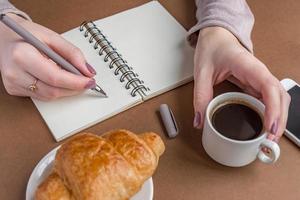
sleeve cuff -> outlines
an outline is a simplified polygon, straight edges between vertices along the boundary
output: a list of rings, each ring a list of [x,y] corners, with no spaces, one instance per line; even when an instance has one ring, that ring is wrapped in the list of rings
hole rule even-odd
[[[253,53],[253,47],[251,39],[251,32],[253,27],[254,21],[254,17],[246,1],[244,0],[196,0],[197,9],[196,13],[196,17],[198,21],[196,25],[189,30],[188,35],[188,39],[192,45],[196,45],[197,40],[199,31],[204,28],[209,27],[216,26],[224,28],[232,33],[240,42],[246,49]]]
[[[253,45],[251,40],[250,37],[242,37],[241,34],[230,25],[216,20],[213,20],[208,22],[199,24],[199,23],[197,24],[188,31],[187,39],[189,42],[191,46],[196,46],[196,45],[198,39],[198,35],[200,30],[207,27],[211,27],[216,26],[224,28],[232,33],[239,41],[249,52],[253,53]]]

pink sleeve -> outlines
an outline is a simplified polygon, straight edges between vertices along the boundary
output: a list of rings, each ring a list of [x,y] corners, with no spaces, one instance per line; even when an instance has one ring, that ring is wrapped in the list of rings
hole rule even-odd
[[[251,52],[253,51],[253,47],[251,39],[251,33],[254,23],[254,17],[250,9],[245,0],[196,0],[197,10],[196,15],[198,22],[195,26],[190,29],[189,32],[188,39],[192,45],[196,44],[199,31],[205,27],[216,26],[222,27],[228,30],[237,37],[240,42]]]
[[[13,13],[14,13],[26,19],[31,20],[29,16],[25,13],[19,10],[12,5],[9,1],[5,0],[0,0],[0,14]]]

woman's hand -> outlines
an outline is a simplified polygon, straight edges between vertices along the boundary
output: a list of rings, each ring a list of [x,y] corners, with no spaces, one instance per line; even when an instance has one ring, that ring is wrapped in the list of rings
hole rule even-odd
[[[50,100],[65,96],[75,95],[85,90],[95,86],[95,81],[92,77],[97,73],[86,61],[81,51],[76,47],[64,39],[58,34],[42,26],[22,18],[14,14],[7,14],[18,23],[51,48],[74,65],[80,71],[87,77],[75,75],[62,69],[51,60],[44,55],[31,45],[27,43],[19,36],[3,24],[0,21],[0,70],[4,86],[9,94],[19,96],[28,96],[42,100]],[[32,91],[27,88],[36,81],[37,91]]]
[[[195,112],[194,127],[198,128],[202,127],[206,108],[213,95],[213,86],[225,80],[228,80],[235,84],[245,91],[245,92],[262,100],[266,107],[265,112],[265,119],[264,124],[266,129],[269,133],[268,138],[273,141],[278,142],[285,129],[287,121],[289,104],[290,104],[290,96],[284,89],[280,83],[270,72],[265,65],[250,53],[242,46],[234,35],[225,29],[220,27],[209,27],[200,31],[195,54],[194,81],[195,79],[194,96],[194,106]]]

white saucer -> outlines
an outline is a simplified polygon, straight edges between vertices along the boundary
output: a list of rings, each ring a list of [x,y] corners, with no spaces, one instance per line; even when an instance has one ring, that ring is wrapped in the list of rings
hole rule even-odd
[[[53,162],[55,158],[56,152],[59,148],[60,146],[54,149],[41,159],[40,161],[34,169],[30,177],[27,185],[26,194],[26,200],[33,200],[35,191],[38,186],[49,174],[53,165]],[[153,183],[152,178],[149,178],[144,184],[141,190],[134,196],[129,200],[152,200],[153,198]]]

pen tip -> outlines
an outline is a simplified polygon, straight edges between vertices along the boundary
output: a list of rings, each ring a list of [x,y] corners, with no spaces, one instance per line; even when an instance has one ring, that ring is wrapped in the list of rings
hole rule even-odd
[[[96,87],[91,90],[93,90],[97,92],[97,93],[101,95],[101,97],[109,98],[108,97],[107,95],[102,88],[100,86],[96,85]]]
[[[100,96],[104,98],[108,98],[109,97],[105,94],[101,93]]]

